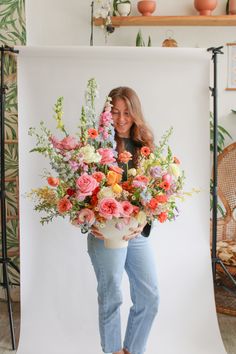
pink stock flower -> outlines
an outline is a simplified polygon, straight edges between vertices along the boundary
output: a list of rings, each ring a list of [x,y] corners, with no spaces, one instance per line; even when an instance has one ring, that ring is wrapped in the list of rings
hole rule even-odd
[[[91,225],[93,224],[95,220],[95,216],[93,211],[91,209],[85,208],[81,210],[80,210],[77,215],[77,222],[80,224],[89,223],[87,224]]]
[[[52,144],[54,148],[59,149],[63,149],[63,147],[60,140],[55,137],[56,136],[51,136],[49,139]]]
[[[120,205],[114,198],[110,198],[106,197],[108,198],[104,198],[99,202],[98,206],[99,210],[99,214],[106,219],[110,220],[113,217],[120,217],[121,206]]]
[[[114,153],[113,155],[113,150],[109,148],[100,148],[97,150],[98,152],[102,157],[101,161],[99,162],[104,165],[105,164],[109,164],[115,162]]]
[[[100,125],[109,126],[111,121],[112,121],[112,116],[110,112],[111,111],[106,111],[102,113],[100,117]]]
[[[99,186],[99,184],[96,180],[96,179],[86,173],[85,173],[79,177],[76,181],[76,185],[78,189],[77,194],[78,195],[76,195],[79,200],[84,200],[86,196],[92,195],[92,191],[93,192],[95,188]]]
[[[120,203],[122,208],[122,212],[121,213],[123,217],[130,217],[131,213],[132,215],[133,209],[133,205],[128,201],[124,201]]]
[[[75,137],[71,136],[68,136],[64,138],[61,142],[62,147],[66,150],[71,150],[75,149],[78,145],[78,143]]]
[[[72,160],[68,162],[70,163],[69,164],[71,168],[73,171],[77,171],[79,167],[79,165],[76,161]]]

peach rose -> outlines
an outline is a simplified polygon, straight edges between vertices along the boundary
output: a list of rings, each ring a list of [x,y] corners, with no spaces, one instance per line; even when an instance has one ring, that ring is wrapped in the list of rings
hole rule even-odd
[[[132,159],[132,154],[130,152],[126,151],[120,153],[118,158],[119,158],[120,161],[124,163],[128,163],[128,161]]]
[[[112,165],[110,167],[109,165],[109,170],[113,171],[117,173],[122,174],[123,173],[123,169],[118,166]]]
[[[49,177],[47,179],[48,184],[53,187],[57,187],[58,186],[60,182],[59,178]]]
[[[121,174],[119,174],[113,171],[109,171],[107,174],[107,184],[109,185],[113,185],[120,182],[122,177]]]
[[[120,217],[121,206],[120,205],[114,198],[110,198],[106,197],[108,198],[104,198],[99,202],[98,206],[99,210],[99,214],[106,219],[110,220],[113,217]]]
[[[72,208],[72,205],[70,201],[68,200],[68,196],[66,196],[64,197],[58,201],[57,206],[58,211],[61,215],[62,214],[68,211]]]

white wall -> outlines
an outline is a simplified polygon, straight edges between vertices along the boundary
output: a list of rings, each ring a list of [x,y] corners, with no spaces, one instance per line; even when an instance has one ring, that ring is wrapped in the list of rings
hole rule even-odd
[[[45,0],[26,0],[27,40],[28,45],[89,45],[90,33],[90,17],[91,1],[86,0]],[[160,46],[163,41],[167,36],[167,30],[173,30],[174,36],[180,47],[202,47],[221,46],[228,42],[236,41],[236,32],[235,27],[141,27],[143,36],[147,41],[148,35],[151,35],[153,46]],[[227,76],[227,53],[224,47],[225,55],[219,55],[219,121],[231,134],[235,141],[236,137],[236,115],[231,113],[231,109],[236,109],[236,91],[225,91]],[[158,0],[155,15],[198,15],[193,5],[194,0],[171,0],[165,1]],[[130,46],[135,45],[135,40],[139,27],[122,27],[116,29],[114,33],[109,36],[108,45],[123,46]],[[102,29],[97,26],[94,30],[94,45],[104,45],[104,38]],[[225,6],[226,0],[217,2],[219,3],[214,13],[216,15],[225,14]],[[137,0],[132,0],[132,15],[139,15],[136,6]],[[232,143],[228,139],[226,143]]]

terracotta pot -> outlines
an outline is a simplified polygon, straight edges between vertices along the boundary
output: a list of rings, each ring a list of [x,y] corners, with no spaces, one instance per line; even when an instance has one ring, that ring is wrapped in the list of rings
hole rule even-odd
[[[236,14],[236,0],[229,0],[229,14],[234,15]]]
[[[194,3],[195,8],[196,8],[200,15],[208,16],[211,15],[212,11],[216,8],[217,4],[217,0],[195,0]]]
[[[144,16],[151,16],[154,11],[155,11],[156,7],[156,1],[146,0],[142,0],[143,1],[139,1],[137,4],[138,11]]]

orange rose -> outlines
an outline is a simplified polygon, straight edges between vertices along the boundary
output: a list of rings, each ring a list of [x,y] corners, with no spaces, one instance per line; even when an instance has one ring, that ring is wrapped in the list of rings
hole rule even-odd
[[[122,174],[123,173],[123,169],[117,166],[113,165],[111,165],[110,167],[109,165],[109,170],[113,171],[117,173]]]
[[[150,155],[151,151],[149,147],[145,146],[144,145],[141,149],[141,154],[146,157]]]
[[[113,171],[109,171],[107,174],[107,184],[109,185],[113,185],[120,182],[122,177],[121,174],[119,174]]]
[[[49,177],[47,179],[48,184],[53,187],[57,187],[58,186],[60,181],[59,178]]]
[[[129,162],[132,158],[132,154],[130,152],[126,151],[125,151],[121,153],[120,153],[118,158],[119,158],[120,161],[124,163],[128,163],[128,160]]]

